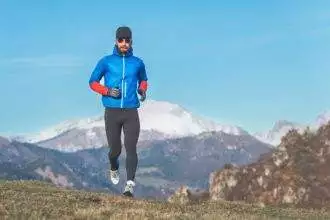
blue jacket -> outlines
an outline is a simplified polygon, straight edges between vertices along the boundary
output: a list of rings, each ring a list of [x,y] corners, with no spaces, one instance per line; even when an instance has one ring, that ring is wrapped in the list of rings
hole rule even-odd
[[[105,56],[99,60],[89,79],[89,84],[92,89],[102,95],[102,103],[104,107],[117,108],[136,108],[140,107],[140,102],[138,96],[137,91],[142,81],[146,82],[148,79],[146,73],[144,62],[139,58],[133,55],[133,51],[132,46],[125,55],[120,54],[115,44],[113,50],[113,54]],[[114,98],[106,95],[107,88],[119,88],[121,93],[121,98]],[[99,83],[102,77],[104,77],[104,86]]]

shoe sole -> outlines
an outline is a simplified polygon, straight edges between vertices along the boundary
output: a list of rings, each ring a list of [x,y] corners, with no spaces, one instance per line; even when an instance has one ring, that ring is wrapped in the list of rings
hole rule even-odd
[[[135,196],[129,192],[125,192],[122,194],[126,197],[134,198],[133,197]]]

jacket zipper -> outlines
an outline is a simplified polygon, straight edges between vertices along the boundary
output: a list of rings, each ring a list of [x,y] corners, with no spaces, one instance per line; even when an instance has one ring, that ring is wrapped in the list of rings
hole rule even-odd
[[[127,94],[126,90],[127,92],[127,84],[126,80],[124,84],[125,90],[124,97],[126,97],[126,92]]]
[[[121,108],[123,108],[123,100],[125,95],[126,97],[126,85],[124,90],[124,85],[125,69],[125,60],[124,56],[126,55],[123,55],[122,62],[123,67],[122,68],[122,91],[124,91],[124,96],[122,93],[121,104]]]

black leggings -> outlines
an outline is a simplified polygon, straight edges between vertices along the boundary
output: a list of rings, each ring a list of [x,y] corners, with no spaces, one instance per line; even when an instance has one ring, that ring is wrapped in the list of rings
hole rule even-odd
[[[129,109],[109,108],[105,108],[105,127],[108,144],[110,149],[108,156],[112,170],[117,170],[119,167],[118,159],[121,153],[122,146],[121,139],[121,134],[122,128],[124,135],[124,143],[126,151],[126,164],[127,180],[131,180],[134,181],[138,161],[137,152],[137,144],[139,136],[140,130],[140,122],[138,113],[138,109]]]

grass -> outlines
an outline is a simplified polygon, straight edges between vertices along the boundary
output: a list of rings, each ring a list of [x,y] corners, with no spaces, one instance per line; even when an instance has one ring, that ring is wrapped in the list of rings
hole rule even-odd
[[[300,209],[286,208],[262,207],[233,202],[206,202],[195,204],[183,205],[171,203],[139,199],[131,199],[107,194],[64,189],[57,188],[47,183],[36,181],[0,181],[0,218],[29,219],[135,219],[203,219],[207,220],[216,219],[242,219],[246,220],[263,219],[330,219],[330,213],[323,211]]]

